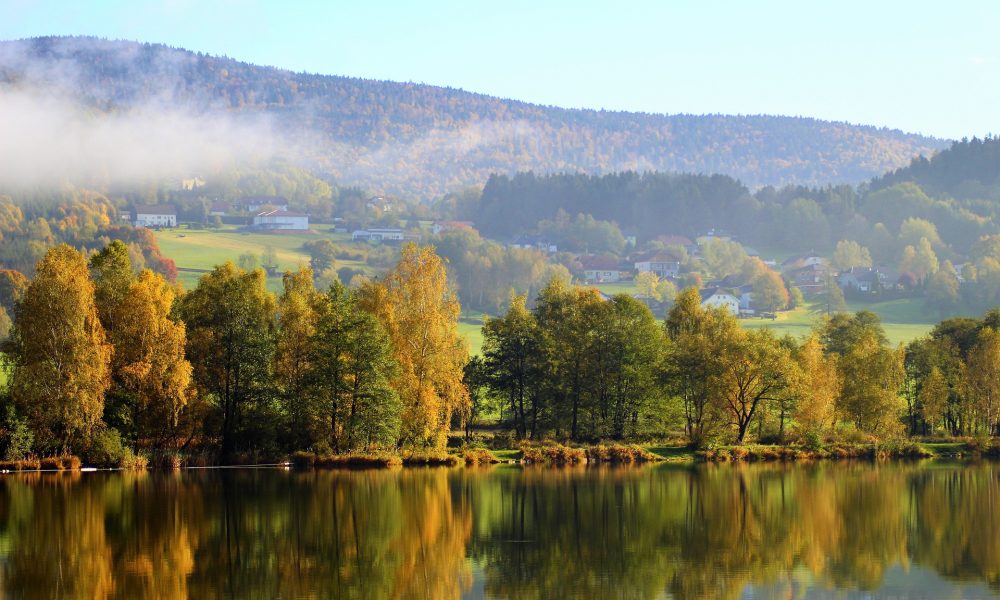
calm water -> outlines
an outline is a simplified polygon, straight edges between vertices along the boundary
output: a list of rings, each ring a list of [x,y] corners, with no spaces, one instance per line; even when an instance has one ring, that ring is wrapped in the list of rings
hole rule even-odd
[[[278,470],[211,470],[164,474],[121,474],[11,475],[0,478],[0,586],[6,596],[24,598],[689,598],[992,598],[1000,586],[1000,469],[994,466],[826,464],[813,466],[590,468],[561,469],[515,468],[297,473]]]

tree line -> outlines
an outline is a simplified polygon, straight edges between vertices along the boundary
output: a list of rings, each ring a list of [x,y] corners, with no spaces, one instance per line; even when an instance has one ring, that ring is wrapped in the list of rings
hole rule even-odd
[[[982,319],[952,319],[940,323],[928,337],[895,348],[890,346],[877,316],[870,312],[836,313],[821,320],[808,338],[777,337],[770,329],[745,329],[725,310],[702,307],[697,289],[682,290],[662,324],[657,322],[645,305],[623,294],[604,301],[595,290],[572,288],[556,280],[544,288],[529,310],[524,296],[515,297],[505,315],[486,322],[482,357],[471,360],[467,375],[475,416],[492,410],[519,439],[559,438],[582,442],[610,439],[632,441],[658,438],[680,432],[692,446],[750,441],[818,444],[830,439],[884,439],[907,435],[994,435],[1000,433],[1000,310],[991,311]]]
[[[467,410],[467,392],[461,380],[468,350],[456,330],[458,304],[449,288],[443,263],[430,247],[405,246],[395,267],[382,279],[351,290],[338,282],[326,290],[316,290],[309,268],[284,274],[282,293],[276,297],[266,290],[263,270],[245,271],[228,262],[203,276],[194,290],[184,293],[149,269],[136,273],[125,244],[117,240],[89,258],[66,244],[53,247],[40,261],[32,279],[10,287],[15,321],[5,349],[9,379],[5,396],[3,443],[7,457],[72,452],[94,458],[127,451],[211,451],[226,459],[276,457],[293,450],[344,453],[443,448],[454,414]]]

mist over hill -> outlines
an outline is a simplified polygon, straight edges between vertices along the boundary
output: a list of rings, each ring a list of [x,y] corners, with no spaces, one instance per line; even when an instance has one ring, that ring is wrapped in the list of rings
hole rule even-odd
[[[445,87],[298,73],[158,45],[80,37],[0,41],[0,128],[9,133],[0,140],[0,163],[12,166],[0,174],[0,184],[40,184],[56,177],[123,179],[185,176],[235,162],[282,158],[330,176],[339,183],[412,198],[431,197],[468,185],[482,185],[491,173],[509,174],[520,171],[602,173],[630,170],[727,174],[750,186],[793,184],[859,183],[947,146],[947,141],[888,129],[796,117],[701,115],[664,115],[555,108],[502,99]]]

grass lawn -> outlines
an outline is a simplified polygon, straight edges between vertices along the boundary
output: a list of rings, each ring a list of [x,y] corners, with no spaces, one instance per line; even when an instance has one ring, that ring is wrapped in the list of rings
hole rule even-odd
[[[483,324],[484,313],[473,311],[463,312],[459,317],[458,332],[467,340],[469,347],[469,352],[471,356],[477,355],[481,353],[483,338],[481,329]]]
[[[855,302],[849,303],[848,308],[852,311],[868,310],[879,315],[882,320],[882,325],[891,344],[906,343],[927,334],[938,320],[936,316],[923,312],[923,300],[919,298],[908,298],[868,303]],[[743,326],[752,328],[767,327],[771,329],[778,335],[789,334],[797,338],[808,335],[821,314],[815,311],[812,306],[808,305],[794,310],[778,313],[777,319],[744,319],[740,321]]]
[[[303,248],[304,243],[326,238],[338,243],[350,242],[349,234],[333,234],[323,227],[316,233],[288,234],[273,234],[240,232],[232,227],[215,230],[165,229],[154,232],[163,255],[174,260],[179,268],[208,270],[229,260],[235,262],[241,254],[249,252],[260,255],[269,246],[274,248],[280,272],[296,269],[309,264],[309,257]],[[197,283],[200,273],[180,271],[178,277],[186,289],[192,289]],[[364,262],[337,260],[337,268],[346,267],[368,270]],[[268,288],[276,292],[281,286],[281,276],[268,277]]]

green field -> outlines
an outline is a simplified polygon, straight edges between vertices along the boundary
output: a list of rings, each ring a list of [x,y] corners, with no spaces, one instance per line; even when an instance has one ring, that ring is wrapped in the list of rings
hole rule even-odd
[[[869,303],[853,302],[848,304],[848,308],[852,311],[868,310],[877,314],[882,320],[882,325],[891,344],[906,343],[927,334],[937,321],[936,317],[925,313],[923,309],[923,300],[919,298],[909,298]],[[750,328],[767,327],[779,335],[789,334],[795,337],[807,336],[821,315],[810,304],[805,307],[778,313],[776,320],[764,319],[742,319],[741,324]]]
[[[241,232],[230,227],[217,230],[168,229],[156,231],[155,235],[162,254],[174,260],[179,269],[199,269],[208,270],[229,260],[235,262],[241,254],[248,252],[260,255],[269,246],[274,248],[278,260],[279,272],[296,269],[309,264],[309,257],[303,248],[304,243],[326,238],[339,243],[350,242],[349,234],[334,234],[325,229],[315,233],[287,234],[274,234]],[[179,270],[178,279],[187,290],[195,287],[201,274]],[[363,262],[338,260],[336,268],[347,267],[368,270]],[[281,276],[268,277],[268,288],[276,292],[281,286]]]

